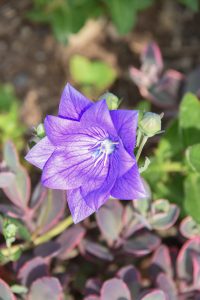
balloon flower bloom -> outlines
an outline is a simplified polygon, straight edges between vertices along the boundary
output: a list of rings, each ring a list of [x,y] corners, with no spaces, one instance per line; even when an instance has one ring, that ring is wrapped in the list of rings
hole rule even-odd
[[[77,223],[84,219],[96,211],[111,197],[127,200],[142,198],[146,196],[145,190],[139,172],[135,157],[133,153],[136,141],[136,134],[138,118],[138,112],[131,110],[109,110],[105,99],[95,103],[89,100],[69,84],[67,84],[62,94],[59,109],[58,116],[46,116],[44,124],[46,136],[39,141],[29,152],[25,159],[42,170],[42,184],[51,189],[57,189],[66,190],[67,200],[74,222]]]

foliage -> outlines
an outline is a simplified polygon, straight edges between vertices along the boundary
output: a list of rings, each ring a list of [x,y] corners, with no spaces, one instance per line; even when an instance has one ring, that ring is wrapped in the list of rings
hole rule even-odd
[[[89,97],[94,94],[100,94],[110,86],[114,81],[116,77],[116,71],[104,62],[98,60],[94,61],[91,61],[85,57],[78,55],[74,55],[70,60],[69,66],[72,79],[80,86],[84,94],[88,95],[88,97]]]
[[[7,84],[8,85],[0,85],[0,143],[1,145],[6,141],[11,138],[15,143],[18,149],[22,149],[24,143],[23,139],[23,135],[25,131],[25,127],[21,124],[19,114],[20,116],[20,107],[18,99],[15,97],[13,88],[12,86]]]

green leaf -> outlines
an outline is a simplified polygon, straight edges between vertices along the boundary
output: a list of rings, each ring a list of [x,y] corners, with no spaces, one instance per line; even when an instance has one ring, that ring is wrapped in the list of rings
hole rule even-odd
[[[200,195],[200,174],[196,173],[192,173],[188,175],[189,176],[185,179],[184,188],[185,192],[185,196],[184,203],[186,211],[197,223],[200,223],[200,203],[199,199]]]
[[[185,147],[195,144],[200,142],[200,121],[199,123],[200,117],[200,103],[198,99],[195,95],[189,93],[184,96],[184,97],[180,106],[179,121],[180,131],[181,129],[182,140]]]
[[[189,147],[186,152],[186,159],[189,165],[192,169],[192,170],[200,173],[200,143]]]
[[[179,0],[180,2],[195,12],[197,12],[199,9],[199,0]]]
[[[82,85],[86,85],[93,86],[99,91],[106,89],[109,86],[113,83],[116,77],[116,73],[115,70],[105,63],[101,61],[97,60],[98,61],[92,61],[82,56],[76,55],[71,58],[70,63],[70,72],[72,77],[78,84]]]

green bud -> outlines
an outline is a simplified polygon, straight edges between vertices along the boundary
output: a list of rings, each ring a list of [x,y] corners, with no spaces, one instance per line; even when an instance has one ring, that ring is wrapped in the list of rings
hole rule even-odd
[[[46,136],[45,129],[43,123],[41,123],[37,126],[36,131],[36,133],[37,137],[42,138],[44,138]]]
[[[17,227],[13,222],[12,224],[9,220],[5,220],[3,226],[3,234],[6,241],[7,247],[10,247],[13,242],[15,241],[18,228]]]
[[[111,110],[116,110],[119,106],[121,101],[120,100],[117,96],[112,93],[108,92],[105,93],[101,96],[100,96],[99,100],[101,100],[105,99],[108,107],[110,111]]]
[[[139,123],[139,128],[142,132],[142,133],[148,137],[151,137],[161,132],[161,123],[162,115],[156,114],[157,113],[148,112],[146,114],[145,112]]]

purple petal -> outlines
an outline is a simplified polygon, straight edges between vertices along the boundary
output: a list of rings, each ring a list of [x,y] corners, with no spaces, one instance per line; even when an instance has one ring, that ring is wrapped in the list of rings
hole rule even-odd
[[[118,134],[122,140],[124,146],[129,153],[133,153],[133,149],[135,148],[136,138],[136,134],[138,119],[138,111],[124,110],[112,110],[114,111],[110,111],[110,113],[113,123]]]
[[[119,177],[116,181],[114,186],[111,191],[111,195],[116,198],[122,199],[129,200],[137,199],[146,197],[146,194],[142,180],[140,176],[138,168],[136,164],[135,164],[131,170],[121,177]]]
[[[79,187],[78,189],[70,190],[67,191],[67,199],[69,208],[72,215],[73,220],[75,224],[81,221],[89,216],[96,211],[94,210],[96,209],[92,209],[88,206],[87,205],[83,198],[82,193],[81,195],[81,190]]]
[[[51,116],[47,116],[45,119],[44,124],[46,133],[49,139],[54,145],[58,145],[59,146],[66,142],[66,139],[67,135],[71,135],[74,132],[78,132],[76,131],[80,130],[80,122],[64,119],[59,117]]]
[[[116,162],[118,162],[118,166],[116,166],[118,169],[118,177],[120,177],[129,171],[133,166],[136,162],[136,160],[134,156],[129,154],[120,143],[118,146],[118,149],[112,154],[115,155]]]
[[[45,164],[52,154],[55,149],[54,145],[52,144],[48,138],[49,137],[45,137],[34,146],[28,153],[25,158],[28,162],[41,169],[43,169],[43,168]]]
[[[63,118],[67,118],[73,120],[80,120],[80,119],[82,115],[92,104],[93,103],[68,83],[65,87],[61,97],[61,99],[59,107],[59,111],[58,115]]]
[[[110,157],[109,165],[109,169],[106,177],[103,183],[99,188],[95,190],[91,190],[91,183],[89,186],[89,184],[82,186],[82,194],[84,195],[84,199],[87,205],[96,211],[107,201],[110,195],[110,192],[115,183],[118,173],[119,163],[115,155],[114,155]]]
[[[117,133],[112,121],[107,105],[105,100],[101,100],[91,106],[82,116],[80,121],[83,126],[92,126],[97,125],[101,127],[102,128],[106,129],[106,130],[111,136],[116,137],[117,135]]]

